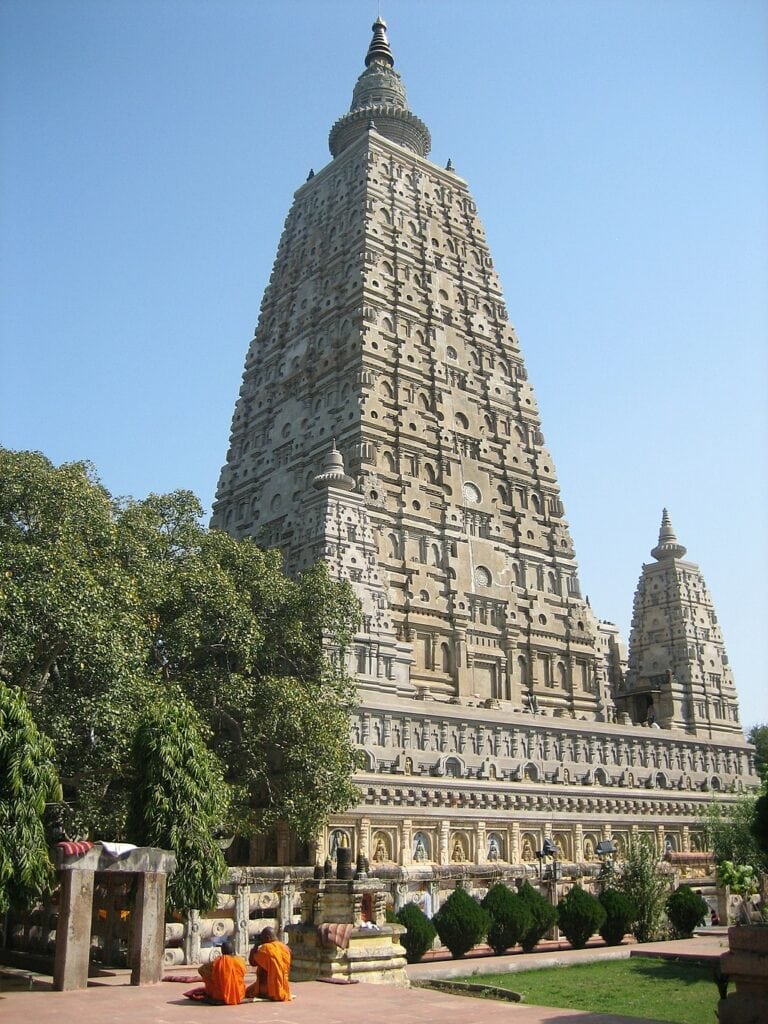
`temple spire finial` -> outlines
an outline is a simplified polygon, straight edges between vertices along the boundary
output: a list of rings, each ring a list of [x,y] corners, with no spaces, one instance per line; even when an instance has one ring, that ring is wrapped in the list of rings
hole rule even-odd
[[[427,126],[409,110],[405,89],[399,74],[394,68],[394,59],[387,36],[387,25],[379,15],[372,26],[373,34],[365,59],[365,68],[355,84],[349,111],[334,124],[329,135],[329,146],[332,156],[337,156],[368,131],[373,123],[378,134],[422,157],[427,157],[431,147],[431,138]]]
[[[662,512],[662,518],[657,547],[652,549],[651,554],[657,561],[676,558],[683,558],[687,552],[686,548],[678,543],[667,509],[665,507]]]
[[[394,67],[394,58],[390,48],[386,32],[387,26],[379,14],[372,27],[373,35],[365,60],[365,66],[368,67],[375,61],[386,64],[390,67]]]

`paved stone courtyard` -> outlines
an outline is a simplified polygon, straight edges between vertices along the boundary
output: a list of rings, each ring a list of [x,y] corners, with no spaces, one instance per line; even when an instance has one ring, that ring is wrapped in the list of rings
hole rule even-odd
[[[199,1024],[220,1019],[258,1021],[267,1024],[348,1024],[359,1020],[369,1024],[444,1024],[448,1021],[525,1024],[639,1024],[636,1018],[475,999],[413,987],[408,989],[365,985],[337,985],[309,982],[294,985],[296,998],[291,1004],[246,1003],[236,1007],[217,1007],[191,1003],[182,994],[187,985],[166,982],[142,988],[129,987],[127,972],[104,979],[80,992],[0,990],[0,1020],[5,1024],[30,1021],[36,1024]],[[430,977],[470,975],[475,971],[501,971],[577,963],[628,955],[716,958],[728,947],[726,935],[711,934],[690,940],[607,949],[599,948],[576,951],[554,948],[530,955],[514,954],[502,957],[470,957],[463,961],[440,961],[410,966],[407,973],[413,982]]]

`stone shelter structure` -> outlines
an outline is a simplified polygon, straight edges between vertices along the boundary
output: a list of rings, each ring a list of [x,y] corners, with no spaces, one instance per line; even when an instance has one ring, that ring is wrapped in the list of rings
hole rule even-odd
[[[602,840],[622,845],[639,832],[653,837],[661,850],[689,851],[702,845],[698,812],[716,792],[726,796],[756,782],[752,752],[739,726],[737,698],[710,598],[697,567],[684,559],[665,511],[653,565],[644,567],[637,593],[628,666],[617,629],[598,620],[584,599],[552,456],[547,449],[532,387],[472,196],[456,170],[429,162],[430,132],[410,110],[381,19],[377,20],[349,111],[330,128],[331,161],[295,192],[248,353],[211,525],[280,549],[292,574],[323,558],[336,577],[350,580],[363,605],[364,625],[351,654],[361,702],[351,727],[367,762],[359,777],[362,803],[336,819],[321,840],[320,859],[341,843],[362,852],[375,867],[532,864],[549,837],[563,861],[589,864]],[[287,865],[297,856],[289,837],[281,837],[275,859]],[[251,862],[268,861],[257,841]]]

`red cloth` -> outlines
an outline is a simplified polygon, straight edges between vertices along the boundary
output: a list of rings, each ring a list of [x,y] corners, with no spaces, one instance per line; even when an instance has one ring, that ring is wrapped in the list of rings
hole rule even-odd
[[[334,946],[344,949],[348,948],[349,940],[354,926],[350,923],[326,923],[318,926],[318,930],[322,946],[328,948]]]
[[[273,1001],[290,1001],[292,997],[290,991],[289,980],[291,960],[291,954],[289,948],[282,942],[276,940],[264,943],[251,950],[248,961],[257,968],[257,983],[255,987],[259,996],[264,996]]]
[[[72,855],[82,855],[88,852],[95,844],[89,841],[62,841],[57,844],[57,848],[62,849],[67,856]]]

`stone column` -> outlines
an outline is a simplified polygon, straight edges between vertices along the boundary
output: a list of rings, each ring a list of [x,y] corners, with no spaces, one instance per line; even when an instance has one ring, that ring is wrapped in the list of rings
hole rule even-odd
[[[664,847],[665,839],[665,828],[663,824],[659,824],[656,831],[657,853],[659,858],[663,857],[665,851]]]
[[[86,988],[87,984],[91,934],[91,926],[94,883],[94,870],[66,869],[60,872],[61,885],[57,928],[53,983],[53,988],[58,991],[65,991]]]
[[[432,907],[432,916],[437,913],[440,907],[440,888],[439,881],[435,880],[428,881],[428,889],[431,897]]]
[[[412,819],[404,819],[402,823],[400,832],[401,840],[401,863],[405,868],[412,864]]]
[[[278,908],[278,925],[279,931],[283,936],[282,941],[288,941],[285,937],[287,927],[293,923],[293,911],[296,889],[295,883],[285,878],[280,889]]]
[[[408,884],[398,882],[394,887],[394,912],[397,913],[408,901]]]
[[[574,849],[573,854],[575,863],[582,863],[584,859],[583,840],[583,827],[581,823],[576,823],[574,827]]]
[[[509,862],[515,864],[520,864],[520,826],[518,822],[513,822],[511,826],[510,839]]]
[[[370,854],[371,826],[370,818],[360,818],[358,842],[358,847],[359,851],[364,857],[369,858]]]
[[[234,939],[237,955],[247,959],[249,944],[248,926],[250,907],[250,886],[246,884],[238,884],[235,889],[234,908],[234,914],[235,930]]]
[[[200,950],[201,946],[200,937],[200,916],[198,910],[190,910],[187,915],[185,927],[184,948],[185,963],[190,964],[195,964],[200,962]]]
[[[136,890],[131,945],[131,985],[141,985],[157,983],[161,981],[164,951],[164,919],[165,911],[166,873],[147,871],[136,874]]]
[[[440,865],[446,865],[450,863],[449,837],[450,827],[450,820],[442,820],[440,824],[439,843],[439,854],[436,859]]]
[[[487,860],[486,833],[486,825],[485,821],[478,821],[475,826],[475,856],[474,860],[477,865]],[[471,853],[469,850],[470,858],[472,860]]]

